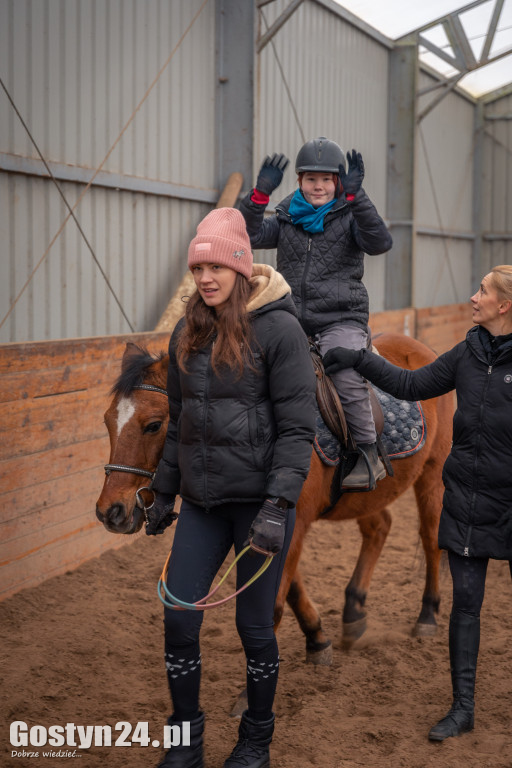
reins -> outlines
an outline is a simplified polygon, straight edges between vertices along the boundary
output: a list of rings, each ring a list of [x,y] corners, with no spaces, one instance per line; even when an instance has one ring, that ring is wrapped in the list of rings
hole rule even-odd
[[[159,598],[165,606],[174,610],[205,610],[223,605],[237,596],[259,578],[269,566],[272,560],[272,556],[268,556],[260,568],[243,586],[227,597],[211,603],[206,603],[218,590],[240,558],[250,550],[249,544],[239,553],[217,585],[208,595],[193,603],[180,600],[171,593],[165,583],[167,575],[168,565],[172,551],[170,550],[161,573],[157,588],[157,593]],[[137,490],[135,494],[137,506],[143,510],[146,522],[148,522],[147,511],[154,505],[154,491],[148,486],[143,486]],[[128,465],[118,464],[108,464],[104,466],[105,473],[108,477],[113,471],[128,473],[147,477],[153,480],[155,473],[145,469]],[[167,390],[153,385],[141,384],[132,388],[135,389],[155,392],[168,396]],[[141,496],[141,491],[150,491],[153,495],[153,502],[147,507]],[[162,594],[162,588],[165,595]]]
[[[206,602],[216,593],[226,579],[233,568],[240,559],[244,555],[252,548],[248,544],[236,557],[218,583],[206,596],[193,603],[183,601],[173,595],[169,590],[166,584],[167,570],[170,557],[172,552],[172,547],[165,563],[158,583],[157,590],[158,597],[165,606],[173,610],[204,610],[221,606],[236,597],[258,579],[269,566],[273,558],[271,555],[267,556],[264,563],[262,565],[245,584],[229,596],[211,603]],[[163,589],[165,596],[161,593]],[[166,600],[166,596],[170,601]]]

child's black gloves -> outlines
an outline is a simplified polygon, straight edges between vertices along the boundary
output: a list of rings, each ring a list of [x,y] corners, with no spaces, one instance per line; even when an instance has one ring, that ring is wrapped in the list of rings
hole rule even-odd
[[[288,158],[283,154],[278,154],[274,153],[272,157],[267,156],[262,165],[257,178],[255,189],[264,194],[270,196],[275,189],[279,186],[282,180],[284,172],[289,162]]]
[[[361,154],[357,152],[353,148],[352,152],[347,152],[347,156],[348,172],[345,172],[344,166],[340,163],[339,170],[340,180],[346,195],[355,195],[361,188],[365,173],[363,160]]]

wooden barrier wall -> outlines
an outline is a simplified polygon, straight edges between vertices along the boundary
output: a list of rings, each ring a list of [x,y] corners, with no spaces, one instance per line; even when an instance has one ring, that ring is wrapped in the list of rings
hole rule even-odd
[[[439,354],[448,350],[464,338],[467,331],[473,324],[471,306],[468,301],[464,303],[419,309],[410,308],[370,314],[370,326],[374,335],[383,331],[397,332],[417,338]]]
[[[154,333],[7,345],[0,346],[0,600],[26,587],[32,587],[49,577],[70,570],[107,549],[123,545],[134,538],[109,534],[95,518],[95,504],[103,483],[103,467],[109,456],[109,443],[103,420],[111,386],[120,372],[120,364],[126,341],[130,340],[156,351],[166,349],[169,333]],[[460,341],[471,324],[470,308],[465,304],[421,310],[408,309],[372,314],[371,324],[374,334],[384,330],[400,332],[419,338],[440,353]]]
[[[34,586],[50,576],[67,571],[107,549],[127,543],[127,537],[110,535],[95,518],[95,504],[103,483],[103,467],[109,459],[109,441],[103,421],[110,388],[120,372],[120,362],[127,339],[142,344],[154,351],[166,349],[169,335],[152,333],[34,343],[0,345],[0,599],[25,587]]]

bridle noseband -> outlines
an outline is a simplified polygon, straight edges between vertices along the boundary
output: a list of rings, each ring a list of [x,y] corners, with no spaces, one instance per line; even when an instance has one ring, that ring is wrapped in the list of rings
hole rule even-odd
[[[108,464],[104,466],[105,473],[107,477],[114,471],[129,473],[146,477],[152,481],[156,473],[141,468],[120,464]],[[145,486],[138,489],[135,494],[137,506],[145,511],[153,506],[154,502],[154,492],[149,486]],[[134,386],[132,390],[143,390],[155,392],[168,396],[167,390],[153,385],[145,384]],[[150,491],[153,495],[153,501],[149,507],[146,507],[139,493],[145,490]]]

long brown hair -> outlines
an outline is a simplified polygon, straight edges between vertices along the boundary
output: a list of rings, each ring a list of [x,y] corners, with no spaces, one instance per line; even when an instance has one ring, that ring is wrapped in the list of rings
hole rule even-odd
[[[218,315],[213,307],[207,306],[197,290],[188,302],[185,314],[185,324],[177,343],[176,355],[180,369],[186,372],[186,359],[192,354],[214,341],[211,359],[213,370],[217,375],[223,366],[236,370],[238,377],[242,376],[245,367],[253,368],[253,356],[250,345],[252,338],[252,329],[246,309],[253,288],[246,277],[237,272],[233,290],[225,307]]]

